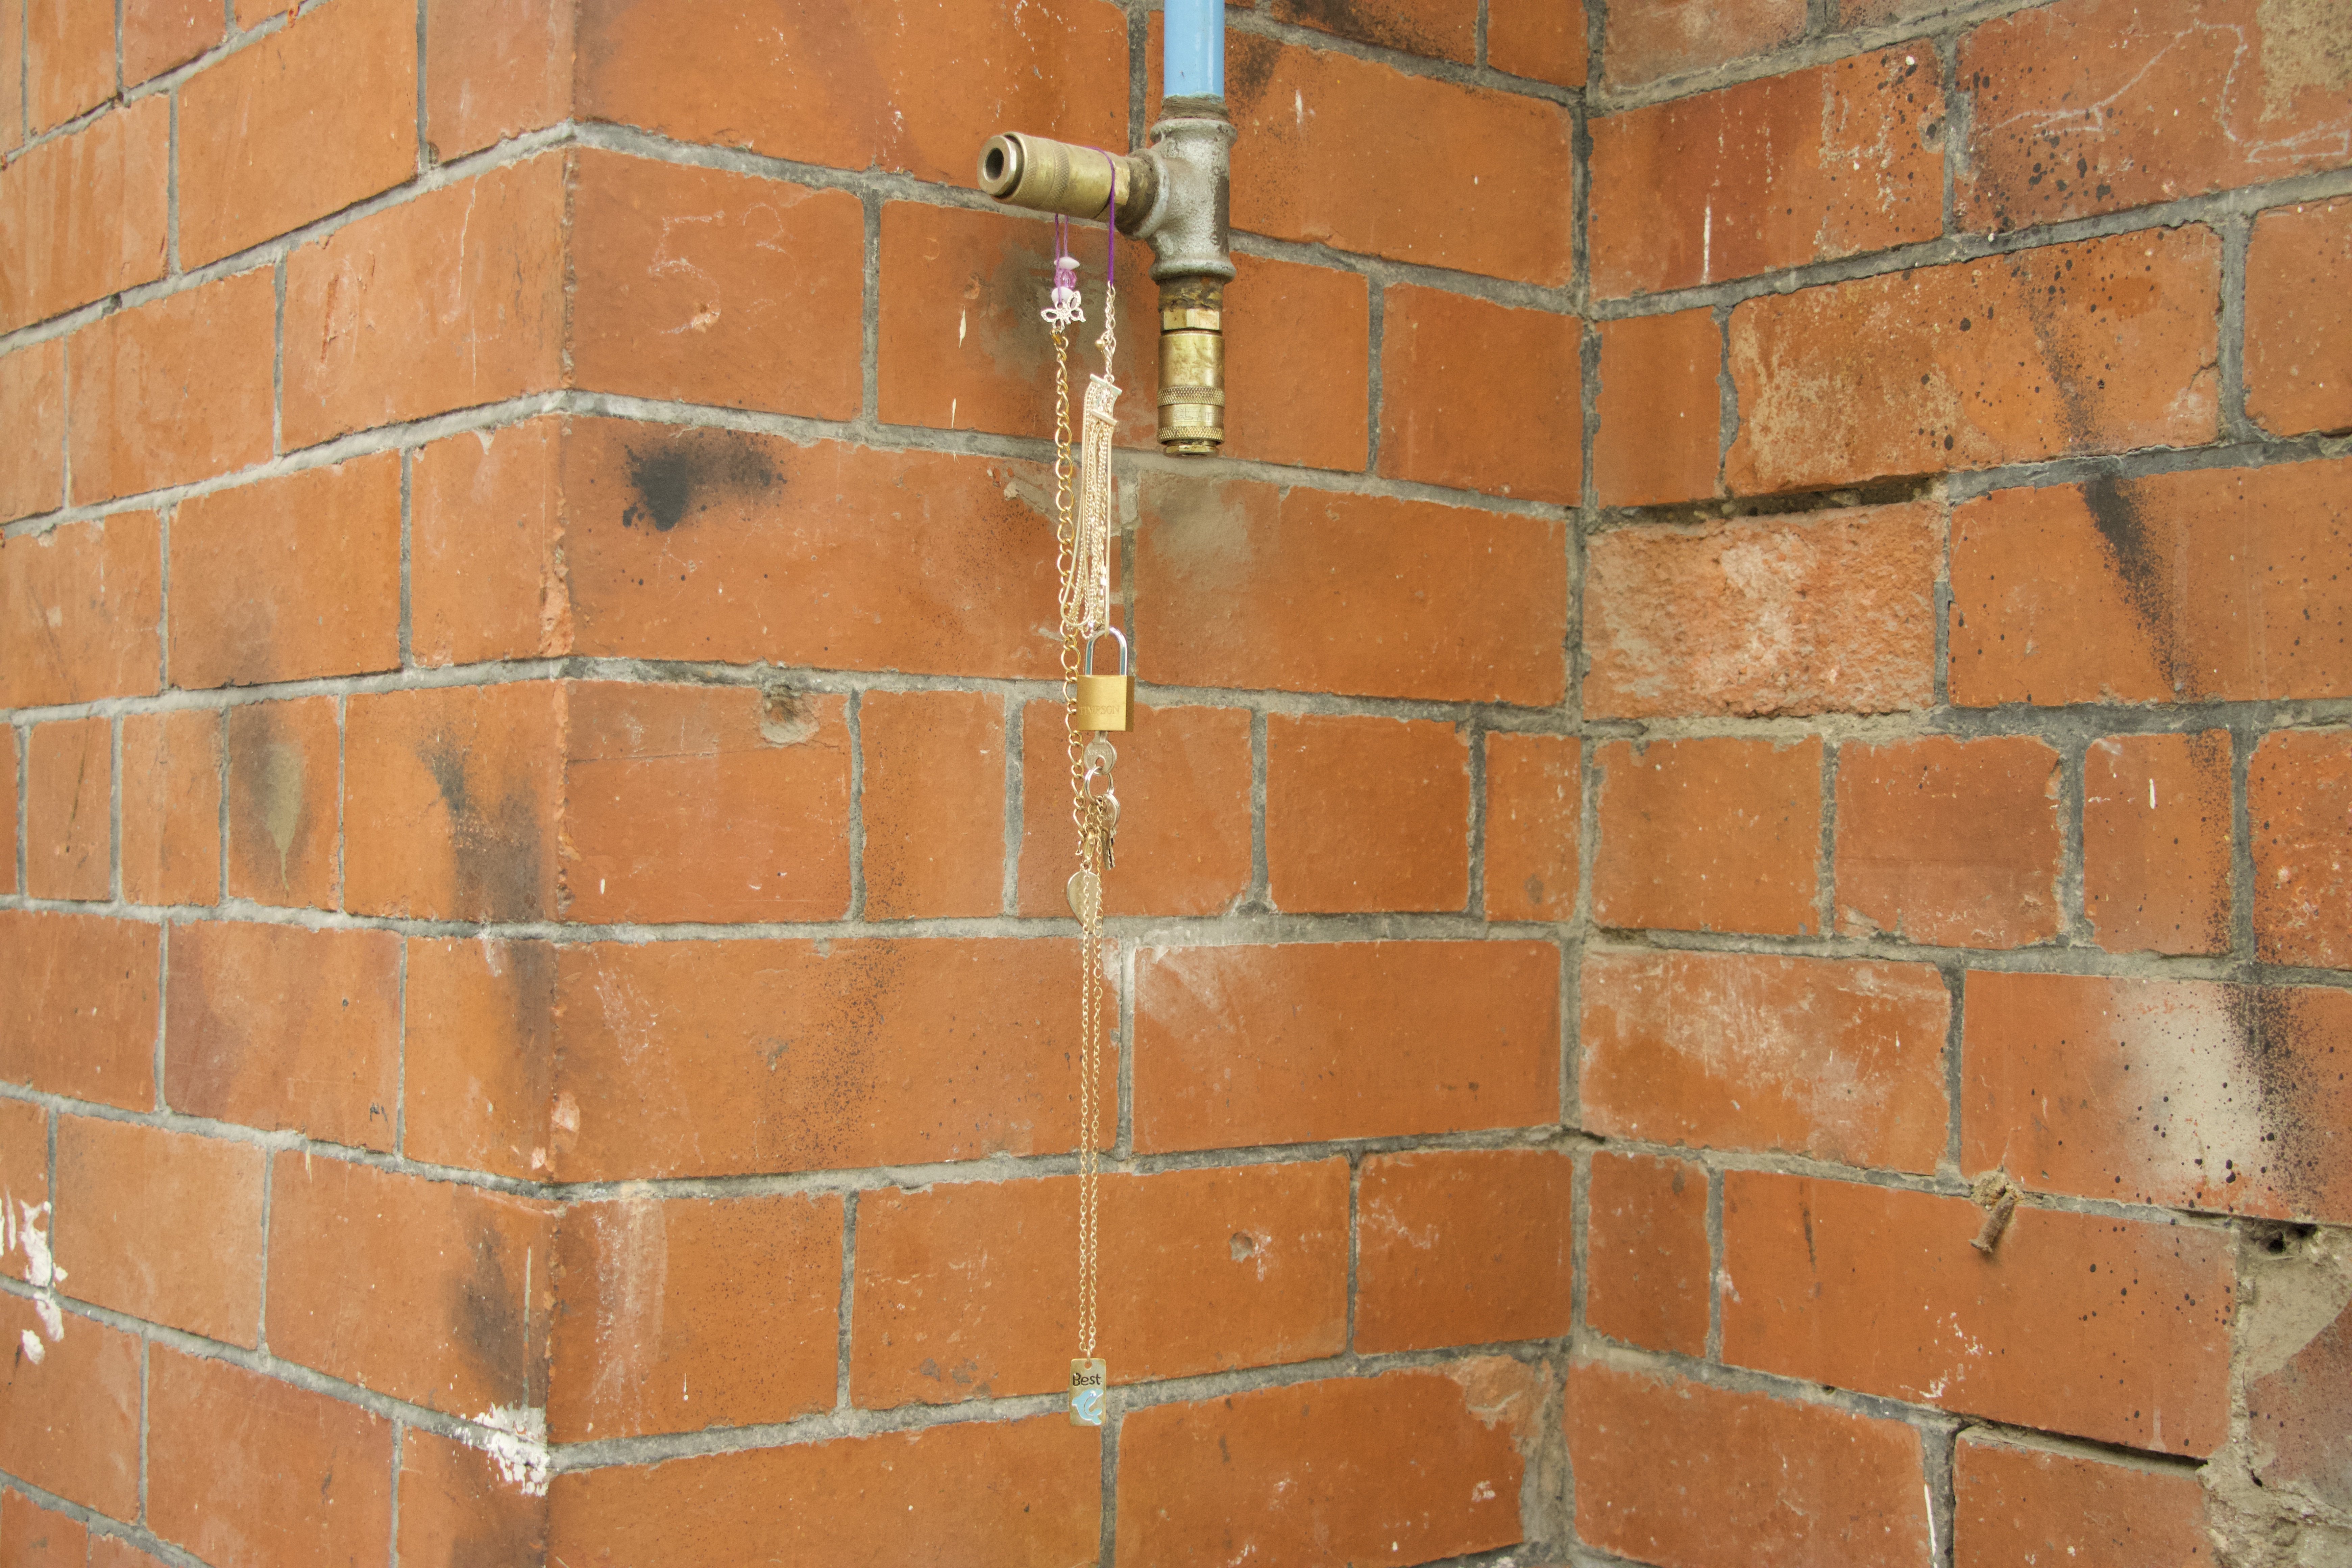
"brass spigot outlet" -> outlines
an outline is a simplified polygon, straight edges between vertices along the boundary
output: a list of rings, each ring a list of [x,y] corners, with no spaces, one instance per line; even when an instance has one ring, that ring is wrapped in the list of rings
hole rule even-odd
[[[1160,293],[1160,321],[1158,437],[1164,450],[1175,455],[1214,455],[1224,437],[1224,360],[1222,313],[1223,279],[1194,277],[1163,282]]]
[[[1080,218],[1102,219],[1116,190],[1119,227],[1129,229],[1150,211],[1158,192],[1157,172],[1146,156],[1118,154],[1024,133],[1009,132],[992,137],[983,144],[979,163],[979,184],[983,193],[1010,205]]]

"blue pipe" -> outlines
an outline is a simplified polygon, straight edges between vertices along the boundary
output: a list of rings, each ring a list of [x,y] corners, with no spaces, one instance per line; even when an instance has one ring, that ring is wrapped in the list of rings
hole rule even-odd
[[[1163,92],[1165,97],[1206,96],[1222,99],[1224,95],[1224,0],[1165,0]]]

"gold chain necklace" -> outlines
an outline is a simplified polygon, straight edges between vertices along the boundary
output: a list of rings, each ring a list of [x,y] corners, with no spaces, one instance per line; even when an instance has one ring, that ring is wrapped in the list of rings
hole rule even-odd
[[[1110,458],[1117,398],[1115,254],[1107,271],[1103,331],[1097,341],[1104,371],[1090,377],[1083,409],[1078,468],[1072,461],[1066,328],[1083,318],[1066,220],[1055,219],[1055,281],[1050,307],[1041,313],[1051,329],[1055,356],[1055,496],[1066,732],[1077,865],[1067,882],[1068,901],[1080,927],[1080,1122],[1078,1139],[1078,1333],[1082,1355],[1071,1363],[1070,1413],[1073,1424],[1100,1426],[1106,1419],[1107,1364],[1094,1356],[1098,1325],[1100,1122],[1108,947],[1102,931],[1103,872],[1115,864],[1114,835],[1120,812],[1113,775],[1118,755],[1102,732],[1131,725],[1132,686],[1125,637],[1114,625],[1108,591],[1114,498]],[[1121,668],[1116,677],[1094,674],[1094,643],[1106,635],[1118,641]],[[1106,243],[1116,251],[1114,227]]]

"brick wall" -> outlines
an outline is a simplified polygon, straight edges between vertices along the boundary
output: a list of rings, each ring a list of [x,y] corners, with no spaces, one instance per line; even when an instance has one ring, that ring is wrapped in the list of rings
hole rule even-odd
[[[308,1564],[1433,1563],[1588,1565],[2323,1563],[2352,1549],[2352,36],[2326,0],[2006,3],[1271,0],[1232,7],[1236,249],[1226,457],[1179,464],[1152,450],[1147,253],[1125,247],[1126,572],[1143,687],[1110,904],[1120,1007],[1103,1288],[1114,1425],[1074,1430],[1053,1393],[1074,1350],[1076,970],[1052,633],[1045,226],[966,189],[978,142],[1004,127],[1127,145],[1156,106],[1156,16],[1139,0],[774,5],[667,0],[0,0],[0,688],[11,854],[0,858],[1,1563]]]

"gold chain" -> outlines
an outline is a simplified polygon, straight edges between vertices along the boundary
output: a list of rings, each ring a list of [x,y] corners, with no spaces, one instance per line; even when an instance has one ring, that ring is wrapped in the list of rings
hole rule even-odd
[[[1081,924],[1081,1000],[1079,1173],[1079,1334],[1085,1355],[1093,1356],[1097,1330],[1100,1068],[1103,1047],[1104,946],[1099,914],[1105,808],[1087,786],[1086,740],[1077,726],[1077,684],[1086,632],[1086,590],[1081,573],[1070,429],[1066,336],[1058,325],[1053,331],[1056,364],[1055,497],[1060,596],[1066,736],[1079,874],[1072,885],[1091,884],[1092,895],[1075,900]]]

